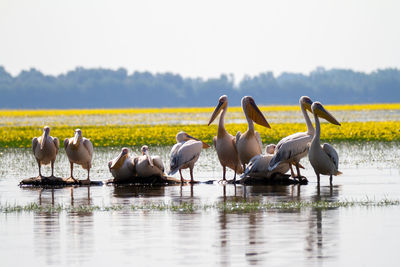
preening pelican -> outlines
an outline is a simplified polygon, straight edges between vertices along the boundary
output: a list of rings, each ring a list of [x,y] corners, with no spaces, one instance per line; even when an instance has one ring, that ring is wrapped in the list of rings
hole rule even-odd
[[[70,162],[71,178],[77,180],[73,176],[73,163],[78,164],[88,171],[88,175],[85,183],[90,183],[90,179],[89,175],[90,171],[92,158],[93,154],[93,146],[90,140],[86,138],[82,137],[82,133],[80,129],[76,129],[74,137],[70,138],[66,138],[64,141],[64,147],[67,155]]]
[[[248,127],[247,131],[242,134],[239,131],[236,135],[236,145],[240,161],[245,169],[245,165],[249,162],[251,158],[262,153],[262,142],[259,133],[255,131],[253,121],[258,124],[268,128],[271,128],[264,116],[259,109],[255,103],[254,99],[250,96],[244,96],[241,101],[242,107],[248,123]]]
[[[197,161],[201,152],[202,148],[208,148],[209,145],[191,136],[184,132],[179,132],[176,136],[177,143],[172,147],[170,157],[170,171],[167,175],[173,175],[179,170],[181,181],[183,184],[184,180],[181,171],[182,169],[189,168],[190,170],[191,182],[193,182],[193,170],[195,162]]]
[[[47,165],[47,164],[51,163],[51,176],[54,177],[54,164],[59,148],[59,142],[58,138],[49,136],[50,130],[50,126],[45,126],[43,129],[43,134],[39,137],[34,137],[32,141],[32,145],[33,153],[35,157],[38,164],[39,170],[39,176],[42,177],[41,170],[41,164]]]
[[[129,149],[125,147],[123,147],[119,155],[111,161],[108,164],[109,169],[113,177],[118,181],[126,181],[132,179],[133,179],[136,174],[133,159],[129,154]]]
[[[311,108],[312,102],[310,98],[306,96],[302,96],[299,100],[301,110],[305,119],[307,127],[307,132],[301,132],[290,135],[286,137],[279,141],[276,148],[276,152],[274,156],[271,160],[269,164],[269,171],[273,171],[281,165],[287,163],[290,168],[292,177],[295,178],[301,179],[300,171],[300,167],[299,163],[301,159],[307,155],[309,149],[309,145],[314,135],[314,128],[310,119],[307,113],[307,109],[312,112]],[[297,172],[297,176],[295,176],[291,164],[293,164],[296,166]]]
[[[153,157],[149,155],[148,147],[149,146],[145,145],[141,147],[142,155],[143,156],[136,157],[134,160],[136,172],[138,177],[164,176],[164,166],[162,161],[160,157],[158,156],[153,156]]]
[[[226,95],[224,95],[219,98],[219,101],[212,115],[208,124],[209,125],[214,121],[221,111],[222,111],[220,116],[217,135],[213,139],[213,143],[217,153],[220,163],[223,168],[223,180],[226,181],[226,167],[231,168],[234,172],[234,181],[236,181],[236,173],[243,174],[243,169],[240,163],[238,153],[236,147],[236,139],[230,134],[226,131],[224,124],[224,118],[227,111],[228,105],[228,99]]]
[[[309,160],[317,176],[318,186],[320,182],[320,174],[326,175],[330,175],[330,185],[332,185],[332,175],[338,175],[342,174],[338,169],[339,159],[338,155],[335,149],[330,145],[326,143],[322,146],[320,144],[320,127],[319,116],[325,119],[331,123],[340,126],[340,123],[318,102],[314,102],[311,107],[313,114],[314,114],[316,131],[311,143],[310,149],[308,154]]]

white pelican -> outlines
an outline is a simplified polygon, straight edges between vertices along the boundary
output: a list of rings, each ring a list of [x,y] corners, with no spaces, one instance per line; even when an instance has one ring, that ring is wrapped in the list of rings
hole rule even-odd
[[[320,144],[320,127],[319,116],[325,119],[333,124],[340,126],[340,123],[318,102],[314,102],[311,107],[315,120],[316,133],[311,143],[310,149],[308,154],[309,160],[317,176],[318,186],[320,182],[320,174],[326,175],[330,175],[330,185],[332,185],[332,175],[338,175],[342,174],[338,169],[339,160],[338,155],[335,149],[330,145],[326,143],[322,146]]]
[[[150,156],[148,151],[148,147],[149,146],[145,145],[141,147],[142,155],[142,156],[137,157],[134,159],[135,167],[136,172],[139,177],[164,176],[164,166],[162,161],[160,157],[158,156]]]
[[[236,181],[236,173],[243,174],[243,169],[240,163],[236,146],[236,141],[234,137],[226,131],[224,124],[224,118],[227,111],[228,105],[228,99],[226,95],[222,95],[219,99],[218,105],[216,107],[212,115],[208,124],[209,125],[212,123],[222,110],[222,114],[220,116],[217,135],[213,139],[213,143],[217,153],[220,163],[223,168],[223,181],[227,180],[226,179],[226,167],[231,168],[234,172],[234,181]]]
[[[121,151],[119,155],[111,161],[108,164],[109,169],[113,177],[118,181],[126,181],[132,178],[136,175],[135,170],[133,159],[129,154],[129,149],[124,147]]]
[[[50,131],[50,127],[46,126],[43,129],[43,134],[39,137],[34,137],[32,140],[32,145],[33,153],[35,157],[38,164],[39,170],[39,176],[42,177],[41,170],[41,164],[47,165],[47,164],[51,163],[51,176],[54,177],[54,164],[59,148],[59,142],[58,138],[49,136]]]
[[[82,137],[82,133],[80,129],[76,129],[74,137],[70,138],[66,138],[64,141],[64,147],[67,155],[70,162],[71,178],[77,181],[73,176],[73,163],[78,164],[88,171],[88,175],[86,180],[83,182],[87,184],[90,183],[89,173],[90,173],[91,164],[93,153],[93,146],[90,140],[86,138]]]
[[[251,158],[262,153],[262,142],[259,133],[255,131],[253,121],[258,124],[268,128],[271,128],[267,121],[255,103],[254,99],[250,96],[244,96],[241,101],[242,107],[248,123],[248,127],[247,131],[242,134],[239,131],[236,135],[236,145],[240,161],[245,169],[245,165],[249,162]]]
[[[306,96],[302,96],[299,100],[301,110],[305,119],[307,127],[307,132],[299,132],[288,136],[279,141],[276,148],[276,152],[274,156],[271,160],[269,166],[269,171],[273,171],[285,162],[290,168],[292,177],[295,178],[301,179],[300,170],[300,161],[303,157],[307,156],[309,145],[314,135],[314,128],[310,119],[307,113],[307,109],[311,112],[311,108],[312,102],[310,98]],[[293,164],[296,166],[297,172],[297,176],[295,176],[291,164]]]
[[[181,131],[176,135],[176,139],[177,143],[172,147],[170,155],[170,171],[167,175],[173,175],[179,170],[181,181],[183,184],[184,180],[181,171],[182,169],[189,168],[190,170],[191,182],[194,183],[193,176],[193,170],[195,162],[197,161],[201,152],[202,148],[208,148],[209,145],[191,136],[186,133]]]

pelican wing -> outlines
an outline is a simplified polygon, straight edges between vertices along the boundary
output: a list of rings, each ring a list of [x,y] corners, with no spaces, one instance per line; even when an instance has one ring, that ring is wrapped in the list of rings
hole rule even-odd
[[[64,141],[64,148],[66,149],[69,144],[69,138],[66,138]]]
[[[276,147],[277,151],[271,160],[269,164],[268,170],[271,171],[277,167],[281,162],[291,162],[292,159],[298,155],[303,153],[309,150],[310,135],[307,135],[303,133],[298,133],[290,136],[292,138],[285,138],[285,141],[281,140]]]
[[[33,153],[35,153],[36,148],[39,142],[37,137],[34,137],[32,140],[32,145]]]
[[[261,161],[262,161],[263,155],[261,154],[259,154],[250,159],[250,160],[244,172],[241,176],[241,178],[245,177],[251,174],[252,173],[258,172],[258,168]]]
[[[90,156],[92,157],[93,153],[93,146],[90,140],[85,138],[83,138],[83,144],[84,146],[87,150]]]
[[[59,148],[59,140],[56,136],[54,139],[53,137],[53,143],[54,143],[56,147],[56,151],[58,152]]]
[[[330,144],[326,143],[324,143],[324,145],[322,147],[323,151],[327,154],[334,164],[336,168],[338,171],[339,159],[338,155],[336,151]]]
[[[195,158],[200,154],[203,145],[201,141],[199,141],[189,140],[181,145],[174,155],[171,154],[171,158],[170,169],[169,175],[172,175],[178,171],[181,167]]]
[[[154,156],[153,158],[152,156],[154,166],[158,168],[163,172],[164,172],[164,165],[161,159],[162,158],[158,156]]]

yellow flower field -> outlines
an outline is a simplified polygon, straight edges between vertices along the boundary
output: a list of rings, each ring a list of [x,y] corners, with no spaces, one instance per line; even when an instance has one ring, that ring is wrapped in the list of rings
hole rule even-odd
[[[140,146],[144,144],[151,145],[171,145],[175,143],[175,137],[176,133],[182,130],[212,145],[212,138],[216,135],[217,125],[212,125],[208,127],[207,125],[144,125],[122,126],[108,127],[110,126],[79,126],[82,130],[84,136],[91,139],[94,145],[98,147],[119,146]],[[328,141],[400,141],[400,121],[389,121],[387,122],[359,122],[343,123],[341,127],[325,123],[322,126],[322,130],[321,139]],[[0,127],[0,147],[30,147],[32,138],[41,135],[42,131],[42,127]],[[273,143],[278,142],[281,138],[293,133],[306,130],[305,123],[283,123],[281,124],[273,124],[271,129],[257,126],[256,128],[260,133],[264,144]],[[51,135],[60,139],[61,146],[64,139],[73,136],[75,127],[65,126],[59,126],[51,128]],[[239,131],[243,132],[247,129],[247,124],[226,124],[227,131],[234,135]]]

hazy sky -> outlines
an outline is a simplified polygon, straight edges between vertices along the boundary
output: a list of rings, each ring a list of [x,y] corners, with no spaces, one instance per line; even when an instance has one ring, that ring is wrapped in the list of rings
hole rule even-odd
[[[216,77],[223,73],[234,73],[238,79],[245,74],[254,75],[266,71],[272,71],[277,75],[284,71],[307,73],[319,66],[330,68],[349,68],[368,72],[379,68],[400,67],[400,1],[376,0],[345,0],[263,1],[203,0],[199,1],[181,0],[106,1],[70,0],[63,1],[53,0],[0,0],[0,64],[14,75],[25,69],[36,68],[48,74],[60,74],[79,66],[113,68],[125,67],[128,71],[174,72],[186,76]]]

